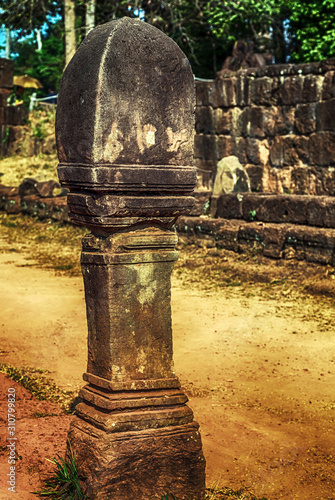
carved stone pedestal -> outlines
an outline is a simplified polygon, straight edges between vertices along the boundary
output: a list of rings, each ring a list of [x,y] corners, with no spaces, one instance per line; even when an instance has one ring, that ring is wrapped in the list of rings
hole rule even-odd
[[[84,280],[88,329],[88,364],[84,379],[88,384],[80,391],[82,402],[76,407],[76,416],[69,431],[69,446],[73,452],[84,490],[92,500],[158,500],[169,491],[180,500],[203,500],[205,493],[205,465],[198,428],[173,368],[171,317],[171,273],[178,254],[175,250],[177,238],[171,227],[179,215],[188,212],[194,203],[192,195],[197,176],[192,163],[194,124],[194,80],[187,59],[177,46],[158,30],[139,21],[121,19],[93,30],[80,47],[64,74],[59,95],[56,124],[57,140],[60,162],[58,170],[62,185],[70,190],[68,201],[71,219],[78,224],[87,226],[93,232],[84,238],[81,261]]]
[[[88,328],[88,369],[83,378],[89,383],[79,392],[83,402],[78,405],[76,411],[77,417],[71,426],[69,440],[80,471],[86,479],[85,486],[88,495],[95,499],[159,498],[169,490],[180,499],[203,499],[204,463],[200,435],[191,410],[186,404],[187,400],[173,371],[172,348],[170,281],[173,265],[179,254],[174,249],[177,238],[173,232],[153,227],[117,233],[108,237],[86,236],[83,241],[82,264],[87,308]]]

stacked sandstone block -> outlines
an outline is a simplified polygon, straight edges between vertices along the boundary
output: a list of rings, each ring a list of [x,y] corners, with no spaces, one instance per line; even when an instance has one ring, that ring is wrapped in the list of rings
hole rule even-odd
[[[216,220],[203,215],[208,209],[208,196],[200,192],[197,196],[197,202],[190,216],[182,217],[176,224],[178,232],[196,245],[228,249],[236,252],[245,253],[255,252],[271,258],[280,259],[296,259],[326,265],[335,265],[335,198],[327,196],[289,195],[280,195],[268,193],[257,194],[251,193],[233,193],[222,195],[217,202]]]
[[[69,222],[66,194],[66,189],[61,189],[59,184],[53,180],[41,182],[31,178],[27,178],[17,187],[6,186],[0,184],[0,211],[3,211],[10,215],[16,215],[20,214],[32,216],[44,221],[65,222]]]
[[[180,217],[176,225],[177,232],[186,240],[199,246],[222,248],[241,253],[257,252],[271,258],[294,258],[325,265],[335,265],[335,198],[324,196],[301,196],[241,193],[233,193],[221,196],[218,203],[216,219],[203,215],[209,211],[209,198],[207,193],[197,191],[195,206],[189,216]],[[60,223],[70,223],[66,199],[66,190],[59,189],[59,184],[53,181],[39,182],[30,178],[24,180],[19,187],[0,186],[0,210],[12,215],[22,214],[35,217],[43,221],[52,221]]]
[[[236,155],[247,170],[251,180],[252,190],[282,193],[320,195],[335,195],[335,59],[316,63],[297,65],[276,65],[255,69],[242,70],[228,75],[222,74],[212,81],[196,83],[197,104],[196,113],[195,161],[204,186],[214,179],[217,161],[228,155]]]
[[[0,156],[4,156],[8,151],[8,147],[14,127],[21,125],[25,122],[28,112],[23,106],[7,106],[7,100],[9,95],[13,88],[13,84],[14,62],[8,59],[0,58]]]

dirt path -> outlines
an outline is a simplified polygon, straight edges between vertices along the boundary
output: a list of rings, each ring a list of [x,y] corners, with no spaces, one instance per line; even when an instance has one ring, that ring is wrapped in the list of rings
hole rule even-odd
[[[291,299],[283,296],[281,302],[259,294],[260,287],[251,287],[249,294],[236,286],[207,293],[199,284],[187,288],[178,277],[174,276],[172,297],[175,368],[190,398],[190,404],[200,425],[207,464],[207,483],[238,488],[246,485],[257,495],[269,499],[329,500],[335,498],[335,441],[334,428],[335,406],[335,365],[333,308],[331,303],[296,295]],[[56,276],[51,272],[31,267],[22,255],[2,253],[0,257],[0,362],[51,370],[52,379],[63,388],[78,388],[81,384],[81,374],[85,371],[86,341],[85,306],[81,279]],[[22,481],[17,499],[30,499],[29,486]],[[29,435],[22,427],[22,438],[25,442],[24,459],[29,459]],[[1,453],[1,475],[6,468],[6,453]],[[1,477],[0,497],[4,499],[5,479]],[[51,417],[43,422],[53,428],[56,422]],[[64,433],[53,436],[58,440],[65,435],[69,417],[66,421]],[[48,458],[51,448],[42,448]]]

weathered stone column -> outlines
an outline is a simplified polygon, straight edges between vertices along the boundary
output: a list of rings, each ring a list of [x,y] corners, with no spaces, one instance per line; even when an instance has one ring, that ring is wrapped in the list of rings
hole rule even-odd
[[[158,30],[142,22],[124,18],[98,27],[89,34],[66,69],[62,79],[56,122],[57,145],[60,163],[58,169],[61,184],[69,189],[68,202],[72,222],[89,227],[92,232],[83,239],[82,266],[85,288],[88,328],[88,366],[83,379],[89,383],[79,392],[83,402],[79,404],[69,434],[69,441],[75,453],[78,470],[84,477],[84,490],[93,499],[136,500],[154,500],[169,491],[182,500],[204,499],[205,465],[198,428],[173,369],[170,286],[171,271],[178,254],[174,248],[178,239],[171,228],[177,217],[192,207],[196,174],[193,166],[194,84],[192,72],[187,59],[175,43]]]

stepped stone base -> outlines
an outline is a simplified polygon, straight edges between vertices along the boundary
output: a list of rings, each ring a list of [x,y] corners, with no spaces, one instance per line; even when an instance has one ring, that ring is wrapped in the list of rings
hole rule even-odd
[[[72,423],[69,434],[69,445],[74,453],[79,474],[83,477],[82,484],[83,491],[93,500],[123,500],[127,499],[148,500],[159,499],[169,491],[180,500],[204,500],[205,462],[202,452],[200,433],[198,431],[198,424],[194,422],[182,425],[136,431],[110,433],[103,431],[77,417]]]

